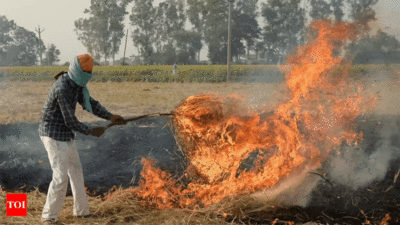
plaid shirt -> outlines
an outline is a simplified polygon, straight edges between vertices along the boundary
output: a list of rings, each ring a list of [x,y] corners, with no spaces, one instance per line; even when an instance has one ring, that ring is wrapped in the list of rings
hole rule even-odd
[[[78,102],[82,107],[85,110],[83,99],[83,88],[77,84],[65,74],[54,82],[49,92],[41,114],[39,127],[38,131],[40,136],[46,136],[59,141],[69,141],[74,138],[74,133],[71,131],[76,131],[86,135],[90,135],[92,130],[89,126],[78,121],[75,115],[76,103]],[[90,101],[92,108],[93,114],[101,118],[108,120],[112,114],[108,111],[97,101],[90,96]]]

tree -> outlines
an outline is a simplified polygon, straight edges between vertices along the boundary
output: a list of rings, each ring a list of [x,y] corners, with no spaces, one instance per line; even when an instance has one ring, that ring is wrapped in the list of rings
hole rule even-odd
[[[254,49],[256,53],[256,62],[258,62],[258,59],[259,53],[265,53],[266,49],[264,43],[262,42],[257,41],[255,45],[255,49]]]
[[[243,51],[241,43],[241,39],[246,41],[247,55],[247,59],[249,56],[249,52],[253,47],[256,40],[260,37],[261,31],[258,23],[256,19],[257,15],[256,10],[256,5],[257,1],[246,1],[242,0],[237,2],[237,6],[235,10],[234,8],[233,14],[232,35],[233,35],[232,39],[238,38],[239,40],[233,41],[234,45],[240,45],[232,48],[232,54],[238,57]]]
[[[312,9],[311,8],[310,16],[315,20],[319,20],[327,18],[331,16],[332,11],[329,4],[324,0],[312,0],[310,1],[311,5]]]
[[[201,33],[204,29],[205,23],[205,19],[208,12],[206,8],[206,2],[203,0],[187,0],[188,8],[187,12],[187,16],[196,31]]]
[[[31,66],[36,64],[39,51],[38,47],[44,44],[40,41],[38,46],[37,41],[39,40],[34,32],[29,31],[22,27],[17,26],[12,20],[9,22],[5,16],[0,16],[0,66]]]
[[[203,23],[197,23],[198,29],[202,29],[204,40],[208,46],[208,52],[207,57],[214,63],[224,61],[226,62],[226,52],[225,55],[225,59],[220,55],[223,50],[227,48],[225,47],[227,39],[226,40],[227,30],[227,17],[228,19],[227,10],[227,1],[208,0],[194,2],[193,4],[197,4],[196,8],[201,10]],[[197,17],[191,16],[191,21],[196,21]]]
[[[373,9],[372,11],[372,6],[376,4],[379,1],[377,0],[347,0],[351,7],[351,11],[350,16],[355,20],[361,20],[367,22],[367,20],[369,20],[375,18],[375,13]]]
[[[333,9],[332,11],[335,19],[338,22],[342,21],[344,14],[343,9],[342,9],[344,5],[344,0],[331,0],[331,5]]]
[[[200,0],[188,0],[187,3],[188,5],[187,16],[190,22],[193,26],[193,30],[198,33],[197,34],[200,38],[200,45],[201,45],[198,49],[197,54],[198,52],[198,63],[200,60],[200,51],[202,48],[202,43],[204,31],[205,21],[205,15],[207,14],[207,10],[206,10],[204,1]]]
[[[9,21],[7,19],[5,16],[0,16],[0,65],[5,65],[4,63],[6,55],[6,50],[5,48],[10,45],[11,42],[12,44],[13,39],[12,35],[13,37],[12,30],[13,32],[16,28],[16,25],[13,20]]]
[[[268,57],[278,57],[280,64],[283,60],[283,57],[289,53],[293,48],[299,45],[304,37],[304,9],[300,8],[300,0],[268,0],[268,2],[262,4],[261,14],[265,21],[266,25],[263,30],[264,40],[267,50]]]
[[[38,55],[40,51],[38,47],[39,46],[44,46],[43,41],[39,40],[35,33],[27,30],[26,29],[18,26],[14,33],[14,44],[18,49],[19,50],[16,56],[15,61],[15,65],[18,66],[32,66],[36,64]],[[38,43],[39,42],[38,46],[36,43]]]
[[[195,62],[196,58],[196,52],[200,51],[202,45],[201,42],[201,36],[199,36],[197,32],[193,31],[189,31],[184,30],[177,32],[176,31],[174,38],[176,42],[176,62],[182,64],[191,64]]]
[[[154,7],[154,12],[155,10],[156,14],[154,18],[155,36],[160,38],[155,38],[154,41],[156,51],[160,53],[160,55],[167,39],[167,35],[165,31],[163,30],[165,29],[163,24],[164,22],[165,13],[164,11],[166,10],[167,6],[165,2],[161,2],[158,7]]]
[[[132,12],[130,16],[131,25],[136,26],[136,29],[133,31],[132,36],[134,45],[137,47],[142,60],[147,64],[152,64],[154,60],[152,59],[152,55],[154,51],[153,45],[155,38],[156,30],[156,24],[155,24],[157,12],[153,5],[153,0],[134,0],[135,5],[132,9]]]
[[[40,29],[40,25],[38,28],[39,29],[35,29],[39,36],[39,39],[37,41],[39,52],[40,62],[40,66],[43,66],[42,55],[43,53],[46,49],[44,45],[41,40],[42,40],[41,37],[41,33],[44,32],[44,29]]]
[[[194,58],[193,53],[188,51],[193,51],[193,49],[188,46],[192,35],[190,32],[186,31],[184,27],[186,19],[185,10],[184,11],[185,5],[183,0],[166,0],[164,3],[160,3],[158,12],[160,17],[156,20],[157,22],[156,27],[157,25],[161,38],[162,36],[161,46],[166,45],[170,46],[168,48],[172,45],[175,49],[176,55],[174,63],[189,63],[189,57]],[[164,53],[164,60],[166,55]]]
[[[176,62],[177,56],[176,50],[171,42],[163,47],[161,63],[164,64],[172,65],[173,64]]]
[[[94,30],[95,23],[95,19],[94,18],[90,18],[85,20],[81,19],[75,21],[76,32],[78,36],[78,40],[80,40],[87,49],[90,54],[94,56],[93,57],[96,61],[100,61],[101,55],[100,49],[100,45],[96,45],[97,39],[96,34]]]
[[[157,6],[153,6],[153,1],[135,0],[135,5],[132,9],[132,13],[130,17],[131,24],[136,27],[133,33],[133,40],[134,44],[138,49],[143,61],[147,64],[163,64],[184,63],[193,62],[194,54],[201,49],[201,36],[190,31],[185,30],[186,15],[185,10],[185,0],[166,0]]]
[[[66,63],[62,64],[62,66],[66,66],[69,67],[70,65],[70,63],[68,62],[64,62]]]
[[[376,4],[379,0],[347,0],[350,5],[350,15],[353,20],[356,21],[356,24],[362,35],[367,35],[370,29],[369,24],[367,24],[371,21],[376,20],[375,13],[375,12],[372,8],[372,6]]]
[[[123,21],[126,14],[127,14],[126,7],[132,0],[91,0],[91,5],[89,9],[85,9],[84,13],[90,14],[91,18],[85,19],[81,18],[75,22],[75,30],[78,36],[78,40],[81,40],[90,53],[94,55],[99,62],[102,55],[106,61],[111,56],[115,61],[115,54],[118,53],[121,40],[124,35],[124,28]]]
[[[237,3],[236,12],[238,15],[237,21],[240,21],[238,30],[243,33],[245,37],[244,38],[246,42],[247,54],[247,59],[249,56],[249,52],[253,47],[255,43],[255,40],[258,39],[261,32],[261,30],[259,26],[256,17],[257,19],[258,13],[257,6],[258,0],[238,0]]]
[[[47,65],[52,66],[54,62],[58,62],[60,61],[59,57],[60,53],[60,50],[56,48],[57,47],[53,44],[52,43],[45,54],[45,61]]]
[[[165,0],[164,9],[164,17],[163,22],[162,24],[164,28],[164,32],[169,40],[170,40],[175,36],[174,33],[177,32],[184,30],[184,26],[186,21],[186,18],[184,10],[184,1],[182,0]]]
[[[351,44],[347,47],[346,56],[347,58],[352,59],[354,64],[369,64],[392,63],[400,63],[400,42],[393,36],[391,36],[384,32],[378,30],[377,34],[373,36],[369,36],[362,39],[357,42]]]
[[[202,48],[202,35],[196,31],[190,31],[189,34],[189,39],[188,43],[189,47],[189,51],[194,53],[200,53],[200,52]],[[197,62],[201,61],[200,60],[198,56]],[[193,60],[195,59],[195,55],[193,55]]]
[[[208,58],[214,63],[227,63],[227,54],[228,32],[227,22],[228,16],[228,1],[208,0],[201,1],[203,2],[198,1],[197,9],[202,9],[202,18],[204,18],[204,39],[208,46]],[[246,41],[249,48],[257,37],[260,30],[256,19],[251,14],[247,14],[246,7],[249,6],[245,4],[244,1],[233,3],[231,33],[231,54],[232,58],[245,54],[245,47],[242,41]],[[192,16],[192,20],[196,22],[196,17]]]
[[[109,29],[111,34],[111,50],[110,54],[111,54],[113,61],[113,65],[115,62],[115,55],[119,52],[119,48],[121,43],[121,39],[126,35],[129,35],[124,33],[124,28],[123,21],[125,16],[121,16],[127,14],[126,9],[126,5],[122,5],[121,7],[114,5],[114,7],[110,7],[118,10],[112,11],[111,12],[116,14],[119,16],[113,15],[111,16],[110,21],[110,25]]]

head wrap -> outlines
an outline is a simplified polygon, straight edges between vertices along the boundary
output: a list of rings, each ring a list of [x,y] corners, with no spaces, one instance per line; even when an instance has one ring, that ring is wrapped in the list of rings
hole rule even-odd
[[[92,74],[87,72],[91,72],[93,67],[93,59],[90,55],[86,54],[84,54],[74,58],[74,61],[70,64],[69,68],[68,73],[69,78],[73,80],[76,84],[82,87],[83,87],[83,97],[85,108],[88,111],[92,113],[92,108],[90,102],[89,103],[90,96],[88,88],[86,86],[88,82],[92,76]]]
[[[81,54],[83,55],[79,55],[78,57],[79,63],[80,61],[82,71],[87,72],[91,72],[93,68],[93,58],[88,54]]]

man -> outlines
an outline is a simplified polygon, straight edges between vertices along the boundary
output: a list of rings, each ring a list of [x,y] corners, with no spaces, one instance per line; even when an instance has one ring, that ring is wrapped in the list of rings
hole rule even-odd
[[[176,64],[177,63],[174,63],[173,68],[173,74],[175,77],[177,73],[177,69],[178,71],[179,69]]]
[[[57,224],[57,218],[64,203],[69,178],[74,199],[73,214],[80,217],[90,216],[89,206],[85,191],[82,168],[74,139],[74,133],[71,131],[76,131],[86,135],[91,135],[99,137],[104,133],[103,127],[92,128],[78,121],[75,115],[76,103],[78,102],[84,110],[92,113],[98,117],[109,120],[118,125],[127,124],[124,118],[118,115],[114,115],[109,112],[97,101],[90,96],[86,84],[92,76],[93,59],[89,54],[84,54],[76,57],[69,67],[68,72],[61,72],[55,76],[56,81],[52,85],[43,108],[38,131],[47,152],[53,173],[52,180],[50,184],[45,205],[43,210],[41,219],[44,224]]]

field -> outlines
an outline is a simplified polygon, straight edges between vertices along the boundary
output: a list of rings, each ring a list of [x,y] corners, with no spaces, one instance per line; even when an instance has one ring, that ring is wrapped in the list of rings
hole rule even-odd
[[[284,84],[278,82],[272,83],[254,82],[280,73],[284,74],[288,68],[266,67],[254,67],[240,66],[234,67],[235,74],[234,80],[243,82],[222,83],[226,67],[220,66],[208,66],[204,67],[181,66],[178,76],[175,80],[170,73],[171,66],[149,66],[145,67],[120,67],[94,68],[94,75],[88,86],[91,96],[97,100],[112,113],[128,117],[157,112],[167,113],[171,111],[183,100],[190,96],[204,93],[217,92],[223,94],[231,94],[235,93],[246,97],[250,106],[272,109],[278,102],[284,93]],[[223,213],[217,213],[217,209],[228,212],[235,212],[238,216],[242,210],[261,207],[248,199],[230,199],[215,205],[202,209],[196,210],[174,209],[160,210],[150,207],[140,206],[132,194],[116,188],[113,195],[108,198],[91,196],[89,199],[91,210],[100,218],[78,219],[72,217],[73,198],[68,196],[58,219],[65,224],[245,224],[236,218],[230,217]],[[49,68],[2,68],[9,70],[5,73],[10,80],[0,85],[0,105],[5,107],[0,107],[0,124],[5,124],[21,122],[39,122],[40,114],[52,82],[52,77],[61,70],[67,70],[66,66]],[[366,85],[375,93],[379,93],[381,100],[373,113],[377,115],[395,114],[400,115],[400,86],[398,65],[393,66],[354,66],[354,76],[360,76],[360,83],[364,74],[378,74],[384,78],[378,81],[368,80]],[[5,209],[1,208],[0,219],[0,224],[39,224],[41,213],[46,197],[43,193],[37,191],[28,193],[29,211],[27,217],[5,217]],[[100,120],[78,106],[76,113],[78,120],[87,123]],[[263,221],[275,224],[295,224],[276,219],[272,217]],[[5,202],[6,191],[0,191],[0,201]],[[290,211],[295,209],[288,209],[281,215]],[[318,223],[306,223],[310,225]]]
[[[258,83],[254,84],[240,83],[231,83],[227,85],[223,83],[188,83],[166,82],[162,83],[150,82],[89,82],[88,86],[91,96],[97,100],[111,112],[125,117],[134,116],[156,112],[171,112],[176,105],[189,96],[202,93],[215,92],[226,94],[236,93],[246,95],[256,94],[256,91],[267,90],[265,94],[258,100],[268,102],[271,98],[271,94],[278,90],[279,84]],[[156,210],[139,206],[137,202],[133,201],[123,209],[118,207],[112,207],[108,204],[99,204],[103,202],[100,198],[90,197],[89,199],[93,212],[105,214],[100,219],[73,219],[72,213],[73,198],[68,196],[59,219],[66,224],[115,224],[123,224],[128,223],[130,218],[134,218],[135,222],[130,224],[227,224],[222,218],[218,218],[211,212],[209,219],[204,213],[197,215],[193,212],[182,210]],[[40,114],[52,81],[44,79],[40,81],[16,81],[6,82],[6,88],[0,89],[1,104],[9,107],[0,107],[0,124],[23,122],[39,122]],[[41,212],[45,202],[46,196],[38,192],[28,194],[29,207],[31,215],[25,218],[0,217],[1,221],[8,223],[33,224],[39,224]],[[97,117],[83,110],[79,105],[76,111],[77,118],[82,122],[88,123],[99,121]],[[37,74],[45,74],[50,78],[59,71],[66,68],[47,68],[42,72]],[[36,74],[32,71],[39,71],[27,67],[24,73]],[[0,192],[0,199],[5,199],[5,192]],[[46,74],[53,69],[52,74]],[[1,214],[5,215],[4,208]]]
[[[94,66],[93,71],[94,76],[90,81],[97,82],[115,81],[118,82],[130,81],[161,82],[184,82],[207,83],[215,83],[222,82],[226,80],[227,69],[226,65],[201,65],[197,66],[185,65],[179,65],[176,76],[172,75],[172,66],[158,65],[150,65],[148,66]],[[1,69],[6,70],[5,75],[11,77],[12,81],[18,80],[23,81],[34,81],[53,80],[52,76],[60,71],[67,71],[69,67],[56,66],[58,67],[29,67],[3,68]],[[232,68],[231,81],[251,81],[263,75],[274,75],[280,72],[276,66],[257,66],[233,65]]]
[[[227,68],[226,65],[180,65],[176,75],[172,75],[172,67],[164,65],[150,65],[148,66],[95,66],[93,69],[93,76],[90,82],[105,82],[109,81],[116,82],[123,82],[128,81],[139,82],[186,83],[220,83],[226,81]],[[268,79],[279,77],[289,69],[284,66],[262,65],[232,65],[230,81],[251,83],[258,82],[269,82]],[[69,67],[57,66],[52,67],[6,67],[0,68],[0,78],[5,75],[11,81],[48,81],[53,80],[54,75],[61,71],[67,71]],[[394,64],[392,65],[354,65],[351,72],[351,76],[362,76],[364,70],[373,71],[390,70],[393,68],[399,68],[399,65]],[[340,72],[340,67],[337,68]]]
[[[263,98],[258,101],[269,101],[270,97],[268,93],[273,93],[278,87],[273,84],[257,84],[233,83],[226,85],[222,83],[216,84],[204,83],[206,84],[182,83],[158,83],[138,82],[134,83],[120,82],[122,83],[110,82],[100,83],[90,82],[88,86],[91,96],[97,100],[112,113],[121,115],[125,117],[136,116],[144,114],[160,112],[171,112],[177,104],[189,96],[203,93],[214,92],[218,92],[226,94],[235,93],[249,95],[258,90],[268,90],[267,94],[264,94]],[[6,89],[0,89],[0,104],[9,106],[0,108],[0,124],[7,124],[23,121],[30,122],[39,122],[40,114],[50,88],[52,83],[51,81],[35,82],[24,82],[19,81],[8,83]],[[77,106],[76,116],[82,121],[87,122],[94,122],[100,119],[84,110],[79,106]]]

